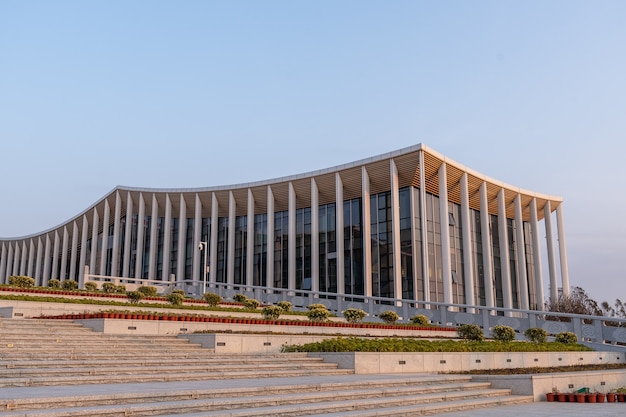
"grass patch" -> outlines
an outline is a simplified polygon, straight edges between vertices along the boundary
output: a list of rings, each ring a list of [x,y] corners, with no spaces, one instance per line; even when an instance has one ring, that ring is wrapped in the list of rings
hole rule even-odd
[[[506,342],[492,341],[472,342],[449,340],[434,340],[436,341],[405,338],[386,338],[370,339],[354,337],[341,338],[327,339],[323,341],[298,345],[284,345],[283,352],[554,352],[577,351],[592,351],[592,349],[580,344],[565,344],[553,342],[540,343],[522,342]]]

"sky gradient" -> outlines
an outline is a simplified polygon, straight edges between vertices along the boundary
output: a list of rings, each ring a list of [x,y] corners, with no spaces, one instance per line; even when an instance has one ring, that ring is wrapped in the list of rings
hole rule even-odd
[[[626,76],[626,2],[622,1],[341,1],[64,1],[0,0],[0,237],[17,237],[42,232],[73,218],[118,185],[161,188],[207,187],[268,179],[326,168],[421,143],[485,175],[522,188],[562,197],[571,285],[583,287],[597,301],[626,299],[626,278],[623,261],[626,257]]]

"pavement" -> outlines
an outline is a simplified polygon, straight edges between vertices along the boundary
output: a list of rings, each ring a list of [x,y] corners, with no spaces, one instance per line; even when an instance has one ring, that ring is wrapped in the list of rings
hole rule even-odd
[[[572,403],[544,402],[488,408],[483,408],[450,413],[438,414],[435,417],[553,417],[563,415],[569,417],[621,417],[626,415],[626,403],[607,403],[601,404],[583,403],[585,404]]]

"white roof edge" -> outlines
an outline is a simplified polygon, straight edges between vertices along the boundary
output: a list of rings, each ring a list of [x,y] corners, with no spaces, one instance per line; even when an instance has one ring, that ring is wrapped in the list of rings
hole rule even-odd
[[[410,153],[422,150],[463,171],[485,181],[518,193],[549,200],[563,202],[561,197],[538,193],[513,186],[480,173],[443,155],[422,143],[414,145],[397,150],[332,167],[309,172],[253,182],[219,186],[194,188],[152,188],[134,187],[118,185],[86,209],[66,221],[46,230],[25,236],[6,238],[0,238],[0,241],[15,241],[35,238],[63,228],[87,214],[117,191],[172,193],[193,193],[223,191],[228,191],[236,189],[264,186],[308,178],[313,178],[317,176],[334,172],[339,172],[357,166],[361,166]]]

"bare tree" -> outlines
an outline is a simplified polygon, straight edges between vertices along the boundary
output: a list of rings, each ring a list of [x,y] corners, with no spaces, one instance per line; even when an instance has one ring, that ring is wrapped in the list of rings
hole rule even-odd
[[[596,301],[589,297],[582,287],[574,287],[569,295],[562,294],[555,300],[548,300],[545,305],[547,311],[585,315],[604,316],[603,312]],[[556,319],[554,316],[550,319]]]

